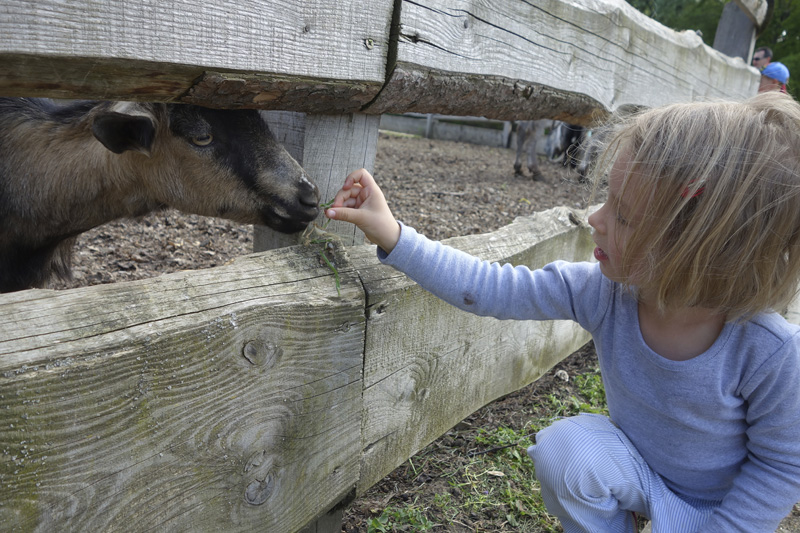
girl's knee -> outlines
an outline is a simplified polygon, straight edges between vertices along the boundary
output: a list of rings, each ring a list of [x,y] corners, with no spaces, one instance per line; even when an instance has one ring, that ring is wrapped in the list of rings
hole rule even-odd
[[[584,454],[591,449],[598,440],[596,436],[597,432],[606,433],[615,431],[615,426],[604,416],[585,414],[559,420],[538,432],[536,436],[536,445],[530,447],[528,452],[534,462],[567,456],[573,457],[577,454]]]
[[[570,472],[586,472],[591,470],[591,464],[597,461],[598,456],[607,453],[607,436],[615,440],[616,427],[605,417],[594,415],[579,415],[574,417],[559,420],[536,434],[536,444],[528,449],[528,453],[534,463],[537,478],[543,483],[554,482],[563,482]]]

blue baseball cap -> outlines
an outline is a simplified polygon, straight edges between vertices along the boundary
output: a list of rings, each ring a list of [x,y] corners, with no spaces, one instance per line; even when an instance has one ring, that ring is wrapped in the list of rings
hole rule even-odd
[[[764,68],[761,72],[762,75],[770,78],[776,80],[782,84],[787,84],[789,77],[789,71],[786,66],[779,62],[772,62]]]

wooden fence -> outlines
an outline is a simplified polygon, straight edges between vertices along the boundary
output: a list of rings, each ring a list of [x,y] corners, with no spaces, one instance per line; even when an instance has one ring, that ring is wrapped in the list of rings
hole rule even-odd
[[[334,247],[340,286],[314,246],[292,246],[244,257],[225,267],[164,276],[151,280],[62,291],[34,290],[0,296],[0,518],[3,528],[16,531],[119,530],[265,531],[334,530],[322,517],[336,504],[358,495],[475,409],[530,382],[586,341],[586,334],[570,323],[506,323],[464,314],[436,300],[400,274],[377,263],[373,250],[350,225],[330,225],[346,246]],[[623,106],[653,106],[673,101],[754,95],[759,81],[757,71],[704,45],[693,32],[676,33],[657,24],[617,0],[519,2],[511,0],[373,0],[232,1],[221,3],[174,1],[6,0],[0,10],[0,95],[188,102],[221,107],[254,107],[268,110],[279,136],[330,198],[348,171],[373,165],[380,114],[414,112],[516,119],[558,118],[580,123]],[[561,209],[525,219],[490,235],[455,238],[452,244],[487,258],[537,266],[555,258],[586,258],[591,245],[580,215]],[[293,242],[258,228],[255,242],[259,251]],[[755,0],[744,11],[758,14]]]

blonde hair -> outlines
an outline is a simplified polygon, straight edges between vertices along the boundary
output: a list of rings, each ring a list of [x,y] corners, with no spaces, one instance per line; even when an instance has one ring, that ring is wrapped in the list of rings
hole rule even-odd
[[[762,311],[783,309],[795,296],[800,275],[800,106],[787,95],[771,91],[741,102],[689,103],[671,105],[626,116],[606,135],[607,143],[591,176],[595,182],[605,176],[621,152],[630,161],[622,188],[635,176],[634,207],[645,216],[633,228],[622,255],[622,278],[635,281],[637,289],[646,289],[660,309],[702,306],[725,314],[728,320],[751,317]]]

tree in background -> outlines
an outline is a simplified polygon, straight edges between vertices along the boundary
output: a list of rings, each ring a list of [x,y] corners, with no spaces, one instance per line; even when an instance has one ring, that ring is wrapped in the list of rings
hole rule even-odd
[[[718,22],[721,16],[726,0],[628,0],[632,6],[647,16],[676,31],[693,30],[701,32],[704,42],[712,46]]]
[[[773,60],[782,62],[789,69],[790,77],[787,87],[790,93],[798,100],[800,96],[800,0],[774,0],[770,1],[771,13],[765,28],[757,38],[756,47],[767,46],[773,50]]]
[[[800,95],[800,0],[768,0],[770,7],[766,25],[757,38],[755,47],[768,46],[773,50],[773,59],[784,63],[790,71],[789,91],[797,100]],[[662,24],[678,31],[688,30],[699,30],[705,43],[712,47],[718,23],[727,0],[628,0],[633,7]]]

